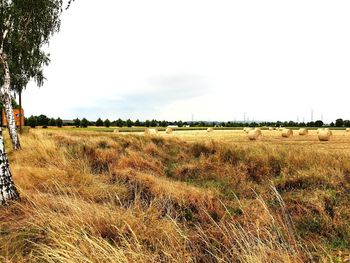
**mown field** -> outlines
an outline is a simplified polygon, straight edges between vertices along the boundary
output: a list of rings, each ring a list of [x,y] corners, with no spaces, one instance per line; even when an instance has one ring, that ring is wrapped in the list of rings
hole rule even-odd
[[[106,132],[112,132],[117,129],[121,132],[143,132],[147,127],[141,127],[143,126],[137,127],[101,127],[91,126],[84,128],[80,127],[68,126],[64,126],[60,128],[52,127],[50,127],[50,129],[54,129],[73,132],[76,131],[83,131]],[[208,127],[178,127],[176,128],[172,128],[176,131],[206,131]],[[218,131],[240,131],[244,128],[242,127],[215,127],[214,129]],[[340,130],[344,131],[346,129],[339,127],[333,127],[330,129],[335,130],[335,131]],[[165,131],[167,127],[157,127],[158,131]],[[310,127],[307,129],[312,130],[316,130],[319,128],[315,127]],[[298,130],[300,128],[296,127],[288,127],[294,130]],[[262,130],[268,130],[268,127],[261,127]],[[150,129],[155,128],[155,127],[149,127]]]
[[[307,136],[296,135],[285,139],[276,131],[263,131],[263,138],[258,141],[249,141],[243,131],[226,130],[209,133],[202,131],[177,131],[169,135],[162,132],[156,136],[145,136],[141,133],[116,133],[65,128],[61,129],[33,129],[21,136],[23,150],[9,153],[13,176],[22,196],[21,201],[0,209],[0,262],[348,262],[350,258],[350,133],[336,130],[330,142],[319,142],[315,130]]]

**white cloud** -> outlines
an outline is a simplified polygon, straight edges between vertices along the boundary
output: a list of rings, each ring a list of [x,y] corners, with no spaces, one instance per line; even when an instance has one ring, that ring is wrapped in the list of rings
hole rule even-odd
[[[320,118],[322,113],[327,121],[340,117],[350,118],[350,111],[347,105],[350,86],[350,34],[349,1],[330,2],[326,1],[230,1],[180,0],[176,1],[160,0],[141,1],[102,0],[97,3],[93,0],[75,1],[70,10],[64,14],[61,32],[53,38],[49,47],[52,62],[46,71],[48,79],[44,87],[39,90],[32,84],[24,94],[24,106],[28,115],[44,113],[51,116],[61,116],[65,118],[86,117],[93,119],[99,116],[106,118],[136,118],[189,119],[193,113],[196,119],[225,120],[242,119],[244,111],[252,119],[269,120],[310,119],[310,109],[314,108],[314,118]],[[178,76],[196,76],[201,81],[179,81]],[[155,97],[167,103],[156,103]]]

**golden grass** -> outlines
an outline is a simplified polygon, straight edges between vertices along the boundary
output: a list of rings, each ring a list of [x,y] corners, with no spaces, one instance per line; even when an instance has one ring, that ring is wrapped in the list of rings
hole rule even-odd
[[[209,134],[205,131],[184,133],[175,131],[171,136],[149,136],[121,134],[32,129],[29,133],[22,135],[23,150],[9,154],[15,182],[21,193],[21,200],[7,207],[0,208],[0,262],[292,262],[346,260],[349,252],[350,240],[349,210],[350,164],[348,138],[335,131],[334,140],[326,144],[318,142],[317,136],[313,137],[313,131],[302,140],[297,136],[283,140],[278,132],[270,131],[259,142],[251,143],[242,131],[236,132],[217,131]]]

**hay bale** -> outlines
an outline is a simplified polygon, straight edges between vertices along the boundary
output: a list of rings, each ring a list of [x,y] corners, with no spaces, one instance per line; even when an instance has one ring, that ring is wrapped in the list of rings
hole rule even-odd
[[[286,129],[286,128],[282,130],[282,137],[288,138],[292,136],[293,136],[293,131],[290,129]]]
[[[320,131],[325,130],[322,128],[318,128],[317,130],[317,134],[319,134]]]
[[[146,128],[144,132],[145,135],[154,135],[158,134],[158,129],[154,128],[152,129]]]
[[[254,129],[250,127],[246,127],[245,129],[244,127],[244,132],[248,134],[249,132],[250,131]]]
[[[262,132],[260,128],[255,128],[254,131],[255,131],[261,136],[262,136]]]
[[[248,132],[248,136],[249,140],[257,140],[261,138],[262,134],[260,129],[253,129],[255,130],[251,130]]]
[[[321,130],[318,135],[319,140],[322,141],[329,141],[332,135],[332,132],[329,130],[328,130],[324,129],[326,130]]]
[[[173,129],[169,127],[165,129],[167,130],[165,131],[168,135],[169,134],[173,133]]]
[[[213,132],[215,130],[211,127],[209,128],[207,128],[207,132]]]
[[[330,132],[330,135],[333,135],[333,133],[329,128],[325,128],[324,130]]]
[[[113,133],[119,133],[121,131],[119,129],[115,129],[114,128]]]
[[[350,128],[346,128],[346,132],[350,132]]]
[[[304,135],[308,135],[308,130],[305,128],[300,128],[299,131],[299,135],[303,136]]]
[[[269,131],[273,131],[275,129],[271,127],[268,128]]]

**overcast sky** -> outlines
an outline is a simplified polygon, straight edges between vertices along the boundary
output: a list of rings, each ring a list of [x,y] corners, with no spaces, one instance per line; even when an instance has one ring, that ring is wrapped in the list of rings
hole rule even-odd
[[[314,111],[314,120],[322,118],[328,122],[339,117],[350,120],[350,1],[295,0],[285,1],[184,0],[76,0],[70,9],[62,17],[62,30],[53,37],[48,48],[52,62],[45,70],[47,81],[40,90],[31,82],[23,96],[25,115],[40,114],[68,119],[85,117],[93,121],[99,117],[113,120],[119,118],[144,119],[191,120],[193,115],[194,120],[242,120],[246,111],[246,118],[258,120],[289,120],[310,121],[312,108]]]

